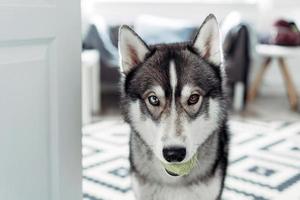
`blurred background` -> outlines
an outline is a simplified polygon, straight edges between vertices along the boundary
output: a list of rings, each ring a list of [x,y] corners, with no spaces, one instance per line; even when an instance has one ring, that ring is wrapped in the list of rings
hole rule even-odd
[[[214,13],[219,21],[225,60],[224,64],[228,79],[228,86],[231,105],[230,111],[231,115],[230,126],[233,133],[233,148],[230,161],[243,160],[239,167],[234,165],[230,168],[229,179],[226,183],[225,199],[300,199],[299,193],[300,165],[299,149],[300,117],[298,93],[300,93],[300,1],[290,0],[141,0],[81,0],[82,16],[82,79],[83,159],[83,190],[85,199],[133,199],[128,172],[127,156],[128,152],[128,127],[121,121],[119,106],[119,58],[117,46],[118,40],[118,30],[121,24],[130,25],[148,44],[177,42],[191,40],[204,19],[209,13]],[[266,156],[259,159],[257,155]],[[237,147],[240,151],[236,152]]]
[[[149,44],[174,42],[190,40],[206,16],[210,13],[215,14],[219,21],[223,38],[223,44],[226,61],[228,78],[231,86],[236,91],[234,108],[243,112],[246,116],[275,119],[296,118],[300,115],[290,110],[284,79],[275,59],[264,76],[259,88],[259,97],[255,101],[247,102],[242,100],[246,95],[260,70],[265,57],[265,53],[274,50],[272,47],[257,53],[257,44],[262,43],[275,44],[278,29],[274,24],[280,20],[296,23],[300,22],[300,6],[297,1],[289,0],[285,1],[273,0],[258,1],[254,0],[190,0],[186,1],[180,0],[109,0],[82,0],[82,30],[84,62],[93,63],[98,62],[97,75],[95,82],[87,83],[93,97],[88,100],[92,109],[92,115],[88,121],[96,121],[102,115],[118,114],[118,90],[119,74],[117,42],[118,29],[121,24],[127,24],[133,27],[138,34]],[[295,88],[299,91],[300,79],[296,76],[300,73],[298,48],[292,48],[293,52],[285,52],[291,49],[275,49],[274,55],[281,53],[285,54],[288,70]],[[287,45],[295,46],[299,39],[294,39],[296,44],[289,44],[290,36],[286,34]],[[90,49],[95,50],[88,57],[88,53]],[[277,110],[280,114],[276,114]]]

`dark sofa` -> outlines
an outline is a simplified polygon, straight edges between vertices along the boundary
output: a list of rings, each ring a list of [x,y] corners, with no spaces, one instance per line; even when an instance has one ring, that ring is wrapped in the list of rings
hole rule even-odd
[[[95,49],[99,50],[100,54],[101,97],[103,102],[110,102],[110,95],[115,95],[116,97],[119,93],[119,81],[120,77],[119,73],[117,44],[118,40],[118,32],[119,26],[112,26],[104,28],[102,26],[91,24],[83,41],[83,49]],[[234,94],[234,87],[236,83],[242,83],[245,88],[243,96],[243,102],[245,106],[246,93],[248,85],[248,75],[250,64],[249,36],[248,29],[246,25],[241,24],[233,27],[227,33],[223,44],[225,61],[226,72],[228,77],[228,84],[231,98]],[[172,28],[161,31],[146,25],[145,27],[138,27],[137,31],[146,42],[149,43],[171,42],[178,41],[191,40],[198,28],[189,26],[183,28],[181,27],[176,29]],[[115,102],[110,106],[116,106]],[[162,35],[165,37],[160,37]]]

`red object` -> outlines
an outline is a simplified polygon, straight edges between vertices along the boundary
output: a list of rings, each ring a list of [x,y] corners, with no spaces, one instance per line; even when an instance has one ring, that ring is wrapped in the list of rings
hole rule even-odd
[[[290,27],[290,23],[285,20],[281,19],[280,19],[276,21],[275,22],[273,25],[273,26],[278,27],[284,27],[289,28]]]
[[[281,20],[277,20],[273,25],[274,28],[273,33],[271,39],[271,43],[274,44],[286,46],[296,46],[300,45],[300,33],[295,23],[286,21],[287,20],[279,19]]]

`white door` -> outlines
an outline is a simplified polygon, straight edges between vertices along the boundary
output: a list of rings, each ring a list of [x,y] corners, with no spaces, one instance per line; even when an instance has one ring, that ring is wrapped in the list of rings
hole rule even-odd
[[[80,0],[0,0],[0,200],[81,200],[81,144],[80,85]]]

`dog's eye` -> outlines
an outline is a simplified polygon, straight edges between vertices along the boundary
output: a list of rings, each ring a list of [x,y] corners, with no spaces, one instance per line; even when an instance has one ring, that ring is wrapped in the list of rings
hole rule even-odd
[[[198,94],[192,94],[189,98],[187,102],[189,104],[187,105],[192,105],[196,104],[199,100],[200,99],[200,95]]]
[[[148,99],[149,103],[153,106],[159,106],[160,104],[160,102],[157,96],[153,95],[149,96]]]

